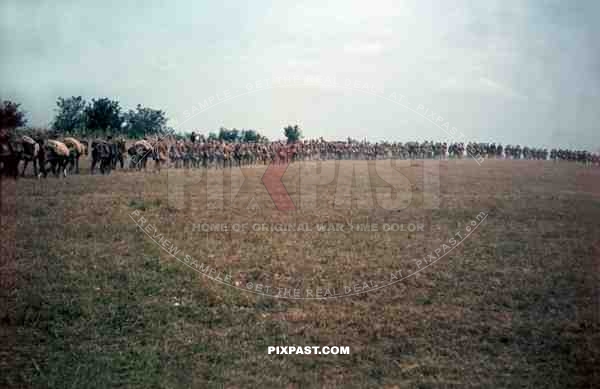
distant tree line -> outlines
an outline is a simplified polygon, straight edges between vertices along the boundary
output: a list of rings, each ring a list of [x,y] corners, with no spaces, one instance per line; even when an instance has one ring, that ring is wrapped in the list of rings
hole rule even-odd
[[[208,140],[220,140],[231,143],[240,142],[246,142],[263,143],[269,140],[268,138],[259,134],[256,130],[250,129],[244,129],[240,130],[233,128],[232,130],[222,127],[220,127],[218,135],[213,132],[209,133]]]
[[[135,109],[125,110],[121,107],[119,102],[105,97],[86,101],[82,96],[74,96],[66,98],[59,97],[56,102],[56,113],[50,128],[56,133],[78,137],[105,137],[109,135],[117,137],[121,136],[132,139],[138,139],[148,136],[159,135],[157,136],[172,135],[178,138],[185,138],[190,139],[192,133],[177,133],[174,129],[167,126],[167,117],[164,111],[146,107],[138,104]],[[206,137],[202,134],[198,134],[202,140],[220,140],[231,143],[238,142],[246,142],[265,143],[270,141],[254,129],[229,129],[221,127],[218,132],[209,132]],[[14,130],[24,127],[27,122],[25,115],[19,104],[5,99],[0,105],[0,129]],[[283,131],[289,143],[297,141],[301,138],[301,132],[299,126],[290,126],[284,127]],[[23,132],[43,132],[45,129],[34,129],[28,128]]]
[[[118,101],[107,98],[92,99],[88,102],[80,96],[67,98],[59,97],[57,101],[56,115],[52,123],[52,129],[58,132],[71,135],[87,137],[92,136],[123,136],[129,138],[141,138],[145,136],[163,134],[169,130],[166,126],[167,118],[164,111],[137,105],[135,110],[124,111]]]

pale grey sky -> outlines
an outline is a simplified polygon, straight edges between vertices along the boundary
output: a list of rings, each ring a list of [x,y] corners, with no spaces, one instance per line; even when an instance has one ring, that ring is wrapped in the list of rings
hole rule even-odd
[[[185,131],[195,129],[207,132],[221,127],[254,128],[271,137],[282,137],[281,126],[300,123],[306,137],[344,138],[348,136],[391,140],[452,139],[446,132],[426,119],[457,128],[467,139],[547,146],[583,147],[596,151],[600,146],[600,65],[598,49],[600,2],[595,0],[557,1],[456,0],[440,1],[302,1],[282,0],[242,2],[226,1],[64,1],[3,0],[0,4],[0,97],[21,101],[32,125],[45,125],[51,121],[57,96],[113,97],[128,109],[138,104],[166,110],[172,124]],[[300,85],[255,89],[268,80],[293,77],[335,80],[336,86]],[[201,113],[200,105],[212,96],[213,104]],[[404,96],[401,106],[390,100],[391,95]],[[363,90],[344,88],[348,83]],[[229,99],[215,104],[226,95]]]

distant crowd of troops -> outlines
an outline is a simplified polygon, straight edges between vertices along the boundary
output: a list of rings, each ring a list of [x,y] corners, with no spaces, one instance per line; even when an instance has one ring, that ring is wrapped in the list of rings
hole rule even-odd
[[[376,143],[351,141],[345,142],[316,139],[289,143],[280,141],[265,143],[237,142],[233,143],[204,139],[194,134],[189,139],[163,138],[148,138],[130,143],[121,138],[96,139],[92,141],[80,140],[70,137],[55,139],[44,139],[25,136],[15,140],[0,136],[0,162],[3,173],[15,176],[24,175],[28,165],[32,164],[36,176],[79,174],[79,158],[91,155],[91,173],[99,172],[106,175],[116,168],[146,170],[149,159],[154,161],[154,170],[159,172],[162,166],[177,168],[224,168],[274,164],[286,164],[296,161],[321,160],[431,159],[443,159],[480,158],[573,161],[588,165],[600,165],[600,156],[583,150],[546,149],[486,143],[407,142],[380,142]]]
[[[359,142],[335,142],[320,140],[309,140],[292,143],[280,142],[272,142],[267,144],[253,143],[230,143],[215,141],[195,141],[191,139],[170,142],[168,149],[168,156],[172,167],[179,168],[202,167],[207,168],[212,167],[219,168],[237,166],[249,166],[257,164],[283,164],[297,161],[320,160],[366,160],[389,159],[460,159],[469,157],[494,159],[559,160],[580,162],[588,165],[600,164],[600,156],[583,150],[574,150],[552,149],[549,153],[547,149],[516,146],[487,143],[465,143],[419,142],[383,142],[379,143]]]

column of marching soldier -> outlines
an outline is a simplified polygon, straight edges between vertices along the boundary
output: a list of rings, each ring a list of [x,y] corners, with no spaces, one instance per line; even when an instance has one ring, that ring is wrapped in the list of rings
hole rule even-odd
[[[35,176],[79,174],[79,158],[86,156],[91,157],[91,175],[98,171],[105,175],[115,168],[146,170],[148,159],[154,161],[155,171],[165,166],[176,168],[220,168],[265,165],[272,163],[284,165],[296,161],[321,160],[345,160],[360,159],[365,160],[388,159],[458,159],[471,157],[478,158],[572,161],[589,166],[600,166],[600,155],[585,150],[547,149],[516,145],[503,146],[498,143],[453,143],[426,141],[422,142],[384,142],[328,141],[321,139],[311,139],[290,143],[279,141],[262,143],[248,142],[229,142],[206,139],[193,133],[190,138],[183,139],[172,136],[161,138],[157,137],[128,142],[122,138],[112,138],[89,140],[76,139],[72,137],[57,137],[53,139],[25,136],[15,138],[0,133],[0,162],[3,174],[16,176],[20,173],[23,177],[29,164],[33,164],[33,172]]]

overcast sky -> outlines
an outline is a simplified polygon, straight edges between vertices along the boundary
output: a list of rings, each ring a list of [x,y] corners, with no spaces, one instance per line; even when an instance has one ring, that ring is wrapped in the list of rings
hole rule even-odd
[[[299,123],[306,137],[387,139],[404,141],[428,139],[451,140],[463,134],[465,139],[546,146],[584,147],[596,151],[600,145],[600,43],[600,0],[512,1],[435,1],[335,1],[255,0],[248,2],[216,1],[66,1],[1,0],[0,5],[0,98],[21,101],[31,125],[46,125],[52,120],[57,96],[109,97],[118,99],[126,109],[139,104],[167,111],[171,125],[183,131],[217,129],[221,126],[257,129],[269,137],[282,137],[281,126]],[[303,83],[306,76],[328,82]],[[297,80],[291,86],[276,80]],[[457,128],[456,137],[445,128]]]

